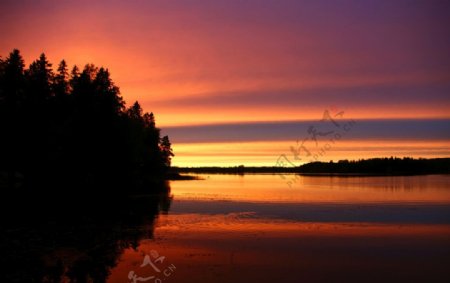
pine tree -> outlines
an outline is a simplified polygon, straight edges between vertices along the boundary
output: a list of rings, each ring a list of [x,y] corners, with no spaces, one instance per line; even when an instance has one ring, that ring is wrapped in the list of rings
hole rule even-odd
[[[59,65],[55,77],[53,88],[56,96],[58,97],[62,97],[66,96],[69,92],[69,74],[65,60],[62,60]]]
[[[52,64],[48,62],[48,61],[44,53],[40,54],[40,58],[32,63],[26,73],[27,79],[29,83],[28,87],[29,87],[28,93],[32,96],[28,97],[31,101],[38,102],[42,102],[49,99],[53,94],[51,87],[54,80],[54,74],[52,68]]]
[[[137,100],[132,106],[127,109],[127,113],[126,111],[128,117],[135,121],[141,121],[142,119],[142,109]]]
[[[173,151],[171,147],[171,143],[168,136],[166,135],[167,136],[163,136],[160,143],[160,147],[162,159],[162,161],[165,165],[166,167],[170,167],[171,163],[171,159],[174,155]]]
[[[0,93],[0,100],[2,104],[9,108],[13,106],[16,102],[22,99],[24,83],[24,61],[18,49],[14,49],[5,60],[1,63]]]
[[[96,91],[96,95],[98,96],[99,101],[101,101],[101,105],[106,106],[105,111],[116,115],[122,112],[124,108],[124,103],[123,99],[120,95],[119,87],[115,86],[110,77],[110,74],[108,70],[104,68],[100,68],[97,72],[93,81],[93,84]]]
[[[71,70],[69,83],[72,93],[74,89],[75,89],[78,82],[79,76],[80,78],[80,73],[79,69],[75,64]]]
[[[144,125],[147,128],[151,129],[155,129],[156,125],[155,124],[155,120],[154,115],[151,111],[151,113],[146,113],[143,115]]]

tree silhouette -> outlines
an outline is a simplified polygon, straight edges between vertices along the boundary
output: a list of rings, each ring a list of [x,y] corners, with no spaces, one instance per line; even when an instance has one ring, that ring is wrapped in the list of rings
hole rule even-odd
[[[160,139],[160,129],[156,127],[154,113],[144,113],[138,102],[127,108],[118,88],[112,80],[108,69],[88,63],[81,72],[75,65],[69,74],[67,63],[62,59],[55,74],[44,53],[26,69],[19,50],[15,49],[4,59],[0,60],[0,130],[2,134],[0,141],[0,176],[8,175],[8,186],[13,187],[19,184],[19,177],[23,179],[27,187],[42,185],[49,187],[55,187],[68,180],[74,187],[83,188],[97,186],[97,191],[105,187],[98,184],[136,189],[149,182],[164,179],[170,165],[170,159],[173,155],[168,138]]]
[[[79,75],[80,77],[80,72],[78,66],[74,65],[70,73],[69,85],[73,96],[73,89],[75,89],[78,83]]]
[[[165,167],[170,167],[171,163],[171,158],[174,156],[173,151],[171,147],[171,143],[168,136],[166,134],[161,140],[161,146],[160,144],[162,157],[163,163],[167,166]]]
[[[145,127],[150,128],[155,128],[155,121],[154,114],[152,113],[145,113],[143,117],[144,119],[144,123]]]
[[[24,123],[23,115],[24,89],[25,84],[24,69],[24,61],[18,49],[14,49],[5,60],[1,60],[0,67],[0,130],[2,133],[0,140],[0,170],[6,172],[7,178],[7,183],[10,187],[14,182],[15,172],[23,168],[19,168],[23,161],[24,153],[18,150],[23,144],[23,132],[16,127]]]
[[[65,97],[69,92],[69,76],[68,67],[65,61],[66,60],[62,60],[59,65],[57,70],[57,74],[55,75],[54,84],[53,84],[55,96],[60,97]]]
[[[23,87],[24,83],[24,68],[25,66],[24,61],[18,49],[14,49],[9,55],[6,59],[1,62],[2,66],[1,68],[2,72],[1,84],[1,88],[4,92],[1,93],[5,94],[9,94],[10,96],[17,95],[16,91]]]
[[[95,74],[95,78],[93,81],[95,92],[99,100],[98,105],[102,107],[106,111],[111,111],[110,115],[120,115],[124,109],[125,105],[123,99],[120,95],[119,87],[115,86],[110,77],[110,74],[108,70],[101,67]]]
[[[134,121],[139,122],[141,122],[142,118],[142,109],[138,101],[136,101],[131,107],[127,109],[126,113],[128,117]]]
[[[53,96],[52,87],[54,76],[52,68],[52,64],[49,63],[44,53],[42,53],[39,59],[35,61],[30,65],[29,69],[25,72],[27,80],[27,87],[28,85],[27,93],[29,97],[26,98],[30,99],[34,103],[41,103]]]

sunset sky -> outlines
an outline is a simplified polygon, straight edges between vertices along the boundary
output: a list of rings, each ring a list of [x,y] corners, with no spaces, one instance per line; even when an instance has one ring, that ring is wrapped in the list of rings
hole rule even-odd
[[[64,58],[70,66],[91,63],[109,68],[128,105],[138,100],[146,111],[153,111],[163,132],[171,137],[176,156],[172,163],[179,166],[230,165],[274,165],[283,153],[293,164],[308,162],[324,148],[317,159],[322,161],[387,156],[450,157],[450,2],[428,0],[330,1],[270,0],[248,1],[143,0],[117,1],[39,1],[1,0],[0,5],[0,55],[5,58],[14,47],[20,49],[27,65],[44,51],[54,65]],[[341,127],[330,121],[320,122],[326,110]],[[303,155],[296,159],[293,149],[299,149],[304,140]],[[342,126],[350,120],[356,121],[347,131]],[[311,138],[315,128],[317,141]],[[341,137],[332,139],[339,132]],[[312,153],[308,157],[305,148]]]

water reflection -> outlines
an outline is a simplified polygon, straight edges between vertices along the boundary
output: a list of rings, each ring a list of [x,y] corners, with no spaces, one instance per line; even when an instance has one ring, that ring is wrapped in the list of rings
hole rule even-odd
[[[448,271],[450,244],[448,240],[450,235],[450,226],[446,225],[362,223],[330,223],[277,220],[262,218],[250,213],[232,213],[223,215],[185,214],[172,215],[159,219],[154,241],[143,241],[138,250],[143,252],[156,246],[160,247],[164,252],[178,267],[176,274],[171,278],[169,282],[448,282],[450,275]],[[125,257],[122,264],[126,265]]]
[[[126,249],[138,247],[142,239],[153,238],[155,220],[160,212],[167,214],[171,203],[170,187],[166,184],[162,184],[157,188],[148,188],[161,193],[149,195],[137,195],[130,197],[111,198],[90,195],[81,200],[62,203],[57,203],[47,196],[32,200],[24,197],[16,213],[7,213],[3,223],[1,237],[3,269],[8,271],[1,282],[105,282],[109,276],[112,268],[116,266],[119,258]]]
[[[214,200],[239,201],[271,203],[277,202],[288,203],[371,203],[377,202],[390,203],[411,203],[415,202],[422,203],[450,203],[450,176],[446,175],[411,176],[365,177],[334,177],[326,176],[316,177],[300,176],[291,188],[287,185],[286,180],[277,175],[264,174],[239,176],[235,175],[215,175],[198,175],[206,181],[185,181],[175,182],[172,187],[177,200]]]
[[[348,178],[326,177],[302,177],[292,189],[278,175],[203,175],[204,180],[177,181],[152,189],[160,194],[113,198],[92,195],[69,202],[57,202],[47,197],[21,199],[15,211],[5,211],[0,239],[3,258],[1,264],[8,272],[3,282],[132,282],[129,278],[130,270],[146,278],[158,275],[147,282],[256,282],[449,282],[450,244],[450,176],[384,177],[358,177]],[[156,252],[165,259],[157,263],[159,273],[150,268],[146,274],[141,272],[144,258]]]
[[[142,241],[137,250],[129,249],[122,255],[120,263],[112,272],[109,283],[119,282],[138,259],[153,249],[158,249],[177,265],[176,273],[164,282],[449,282],[450,276],[447,267],[450,263],[450,176],[376,177],[355,177],[349,178],[327,177],[301,177],[295,187],[290,188],[278,175],[202,175],[204,181],[182,181],[171,184],[174,197],[169,215],[159,218],[156,224],[154,239]]]

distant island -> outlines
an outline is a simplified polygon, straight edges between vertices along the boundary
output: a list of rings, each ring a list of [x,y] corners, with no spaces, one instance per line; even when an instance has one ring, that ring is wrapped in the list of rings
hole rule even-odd
[[[376,176],[395,175],[413,175],[436,174],[450,174],[450,158],[416,159],[406,157],[404,158],[397,158],[391,157],[389,158],[378,158],[355,160],[341,160],[337,162],[313,162],[295,167],[283,167],[279,166],[265,167],[247,167],[242,165],[233,167],[174,167],[170,170],[181,173],[215,174],[213,173],[224,174],[269,173],[295,173],[305,175],[340,175],[351,176],[372,175]]]

